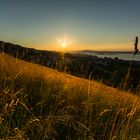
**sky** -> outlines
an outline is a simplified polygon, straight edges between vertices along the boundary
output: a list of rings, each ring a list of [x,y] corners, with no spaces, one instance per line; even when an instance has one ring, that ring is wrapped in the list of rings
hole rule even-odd
[[[111,51],[115,50],[119,51],[126,50],[133,50],[135,36],[140,36],[140,0],[0,0],[0,40],[8,42],[12,42],[23,46],[28,47],[44,50],[61,50],[63,45],[63,40],[66,40],[66,47],[63,49],[72,50],[104,50]]]

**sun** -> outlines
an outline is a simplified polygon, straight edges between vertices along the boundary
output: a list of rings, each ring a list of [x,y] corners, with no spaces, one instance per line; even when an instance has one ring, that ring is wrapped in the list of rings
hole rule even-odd
[[[62,43],[62,47],[64,47],[65,49],[66,45],[65,43],[64,43]]]
[[[61,45],[63,48],[66,48],[68,45],[66,41],[64,40]]]
[[[65,49],[69,48],[69,47],[71,43],[70,39],[66,36],[63,37],[58,39],[57,38],[58,43],[59,43],[61,48]]]

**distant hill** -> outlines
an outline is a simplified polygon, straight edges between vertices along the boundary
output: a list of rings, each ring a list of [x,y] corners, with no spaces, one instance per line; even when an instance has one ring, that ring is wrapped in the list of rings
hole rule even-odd
[[[81,53],[93,53],[104,54],[113,53],[111,54],[122,53],[135,53],[132,51],[102,51],[88,50],[79,50],[81,51],[76,51],[74,52]]]
[[[33,48],[28,48],[15,44],[14,44],[7,42],[0,41],[0,52],[2,52],[10,55],[16,58],[17,58],[28,61],[28,62],[32,62],[44,65],[51,66],[55,65],[56,61],[57,59],[58,61],[61,57],[61,53],[53,51],[39,50],[37,50]]]

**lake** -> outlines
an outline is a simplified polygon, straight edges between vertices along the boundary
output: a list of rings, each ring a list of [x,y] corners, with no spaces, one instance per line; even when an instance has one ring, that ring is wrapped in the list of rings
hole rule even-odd
[[[104,57],[108,57],[113,58],[118,57],[119,59],[126,60],[132,60],[133,56],[133,53],[120,53],[116,52],[118,53],[112,52],[114,53],[110,52],[104,53],[106,52],[102,53],[103,52],[99,53],[101,52],[97,53],[96,52],[94,53],[86,53],[84,54],[95,55],[93,56],[97,55],[96,56],[104,58]],[[133,60],[138,61],[140,61],[140,54],[136,54]]]

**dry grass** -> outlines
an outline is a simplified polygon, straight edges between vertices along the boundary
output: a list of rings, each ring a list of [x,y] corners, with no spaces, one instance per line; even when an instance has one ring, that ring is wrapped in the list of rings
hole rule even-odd
[[[0,54],[0,124],[0,138],[5,140],[9,139],[24,140],[28,139],[39,140],[66,140],[64,139],[73,140],[123,140],[140,139],[140,98],[129,93],[122,92],[117,89],[112,88],[96,82],[79,78],[37,65],[18,60],[6,55]]]

